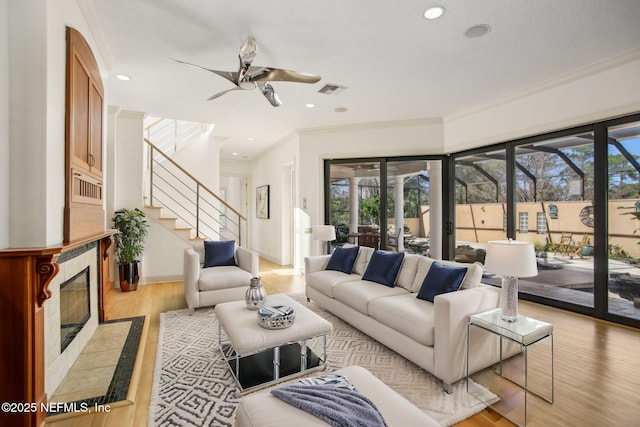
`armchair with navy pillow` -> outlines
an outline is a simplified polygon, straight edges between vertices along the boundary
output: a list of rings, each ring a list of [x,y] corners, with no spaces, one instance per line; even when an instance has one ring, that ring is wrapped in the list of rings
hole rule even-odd
[[[184,287],[185,297],[189,308],[212,306],[224,302],[242,300],[252,277],[258,276],[259,272],[258,267],[259,258],[257,253],[236,245],[236,241],[206,241],[195,243],[192,248],[185,249],[184,256]]]

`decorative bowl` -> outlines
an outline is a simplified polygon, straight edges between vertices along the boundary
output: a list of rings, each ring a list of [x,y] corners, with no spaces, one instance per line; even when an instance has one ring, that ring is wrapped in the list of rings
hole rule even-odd
[[[260,326],[266,329],[283,329],[293,325],[295,318],[295,310],[288,306],[271,306],[267,307],[262,307],[258,309],[257,316],[259,326]]]

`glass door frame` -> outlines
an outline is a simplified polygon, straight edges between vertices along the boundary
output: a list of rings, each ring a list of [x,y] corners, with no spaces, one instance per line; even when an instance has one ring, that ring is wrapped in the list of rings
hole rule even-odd
[[[442,234],[443,238],[442,245],[443,251],[443,258],[448,259],[452,259],[444,256],[450,253],[448,235],[453,232],[452,224],[454,223],[447,219],[451,216],[451,210],[449,210],[451,195],[451,189],[447,178],[449,175],[449,163],[448,156],[444,155],[421,155],[417,156],[402,156],[374,157],[327,159],[324,160],[324,223],[329,225],[331,218],[331,205],[330,201],[331,193],[331,165],[362,162],[363,163],[380,163],[380,172],[379,176],[380,184],[380,224],[387,224],[388,217],[387,212],[387,204],[388,206],[387,193],[388,189],[387,182],[388,177],[387,168],[388,163],[400,161],[440,161],[442,168],[442,208],[443,227]],[[380,233],[380,248],[388,248],[388,238],[387,233]]]
[[[594,287],[594,304],[593,308],[530,294],[521,294],[519,298],[526,300],[579,313],[625,325],[640,328],[640,321],[609,312],[608,305],[608,142],[608,128],[614,126],[640,121],[640,113],[622,117],[509,141],[450,154],[448,167],[449,173],[447,181],[452,183],[455,178],[455,162],[457,158],[484,152],[502,149],[506,151],[506,176],[507,236],[515,239],[517,222],[516,213],[516,180],[515,151],[517,146],[535,143],[579,133],[593,132],[594,138],[594,231],[594,269],[593,273]],[[450,221],[455,225],[455,199],[450,195],[448,209]],[[449,260],[454,256],[455,242],[455,233],[451,233],[448,240]]]

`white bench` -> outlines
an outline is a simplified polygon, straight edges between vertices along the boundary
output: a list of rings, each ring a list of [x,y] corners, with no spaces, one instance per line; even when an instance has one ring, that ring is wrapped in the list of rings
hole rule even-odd
[[[364,368],[357,366],[350,366],[334,372],[346,376],[358,391],[370,399],[377,407],[389,427],[437,427],[441,425],[402,396],[390,388]],[[281,400],[268,392],[260,392],[243,397],[240,401],[236,412],[235,427],[265,427],[269,426],[288,427],[325,427],[329,424],[316,417]]]

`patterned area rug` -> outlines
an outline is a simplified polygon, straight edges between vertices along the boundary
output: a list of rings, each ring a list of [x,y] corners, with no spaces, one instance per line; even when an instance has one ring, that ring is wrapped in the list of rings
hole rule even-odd
[[[218,324],[212,308],[193,310],[186,309],[161,314],[159,335],[148,427],[173,426],[233,426],[237,403],[235,382],[218,350]],[[419,367],[341,320],[312,302],[308,304],[302,296],[292,296],[297,300],[333,324],[334,329],[327,341],[328,357],[328,371],[351,365],[361,365],[446,427],[467,418],[483,409],[485,405],[467,392],[465,379],[454,384],[452,394],[447,394],[442,391],[439,380]],[[321,375],[317,372],[310,375]]]

